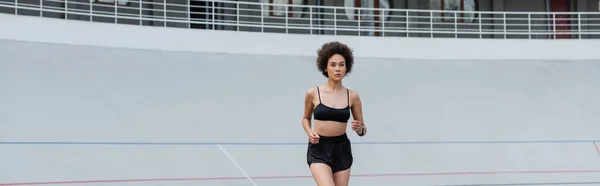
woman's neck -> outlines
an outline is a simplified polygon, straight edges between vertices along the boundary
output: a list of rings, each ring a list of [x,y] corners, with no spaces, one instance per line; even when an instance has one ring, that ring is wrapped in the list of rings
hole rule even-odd
[[[331,92],[339,92],[343,87],[342,82],[340,81],[334,81],[330,79],[329,79],[327,83],[327,85]]]

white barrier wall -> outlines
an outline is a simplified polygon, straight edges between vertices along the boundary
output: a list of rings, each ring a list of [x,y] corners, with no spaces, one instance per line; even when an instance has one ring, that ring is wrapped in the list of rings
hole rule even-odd
[[[576,138],[592,138],[586,128],[599,119],[594,114],[600,109],[596,95],[600,94],[598,63],[593,60],[576,61],[567,59],[599,58],[600,54],[593,52],[600,41],[568,40],[558,41],[418,39],[317,36],[224,32],[119,25],[6,15],[0,15],[0,22],[7,24],[0,31],[0,37],[8,39],[81,45],[106,46],[111,48],[82,47],[57,45],[39,45],[14,41],[3,41],[0,50],[0,85],[0,95],[7,101],[2,104],[6,120],[21,123],[44,123],[43,116],[49,121],[60,119],[78,121],[74,123],[93,123],[97,124],[126,122],[121,117],[136,115],[118,111],[112,115],[110,108],[126,108],[127,99],[142,115],[139,123],[156,122],[187,122],[189,118],[177,116],[184,113],[197,117],[203,110],[215,112],[192,121],[203,123],[203,118],[210,123],[218,121],[219,116],[231,119],[227,114],[235,110],[252,120],[238,119],[233,123],[262,123],[268,125],[281,126],[271,121],[289,122],[293,126],[300,127],[301,105],[279,105],[283,103],[301,103],[305,91],[310,87],[323,83],[324,79],[317,73],[314,55],[318,46],[328,40],[342,40],[355,48],[358,58],[356,68],[345,84],[360,92],[365,100],[366,116],[370,122],[385,123],[398,127],[412,123],[425,123],[432,128],[457,127],[482,127],[481,131],[496,131],[491,126],[516,125],[508,132],[516,139],[548,139],[565,132]],[[424,135],[402,134],[407,139],[441,140],[478,139],[490,139],[494,136],[456,133],[455,136]],[[520,125],[539,126],[544,123],[561,129],[530,135],[530,130],[519,130]],[[569,61],[551,60],[457,60],[452,58],[546,58],[550,56]],[[147,105],[161,105],[155,109],[172,107],[183,110],[158,118],[162,114],[157,110],[140,111]],[[104,120],[86,121],[101,113],[110,113],[111,117],[99,117]],[[267,113],[245,113],[245,109],[256,110],[259,105]],[[417,58],[449,58],[445,59],[384,59],[376,57]],[[78,119],[64,109],[83,112]],[[130,50],[134,48],[166,50],[170,52]],[[232,52],[236,55],[217,55],[204,52]],[[395,133],[378,139],[397,140]],[[278,131],[298,130],[285,125]],[[53,106],[30,108],[26,105],[52,105]],[[86,108],[85,100],[93,101],[92,107]],[[8,139],[17,134],[8,132],[3,138]],[[282,141],[293,140],[297,137],[287,138],[284,131]],[[28,112],[39,109],[31,119]],[[497,50],[520,51],[520,52],[492,52]],[[244,54],[286,54],[282,55],[248,55]],[[258,126],[241,125],[250,130]],[[79,133],[90,138],[95,134]],[[125,135],[114,139],[131,139]],[[55,106],[63,106],[67,108],[54,110]],[[466,49],[480,52],[460,52]],[[278,110],[278,114],[272,115],[272,109]],[[174,51],[197,51],[191,53]],[[54,96],[47,95],[58,90]],[[439,55],[429,54],[438,51]],[[552,52],[556,50],[569,52]]]
[[[414,58],[437,59],[551,59],[555,60],[578,59],[600,59],[600,53],[596,53],[600,46],[600,42],[593,40],[508,40],[499,39],[491,40],[469,39],[440,39],[418,38],[378,37],[296,35],[221,31],[181,29],[87,22],[9,15],[0,15],[0,22],[3,26],[0,30],[0,39],[60,43],[84,45],[179,51],[192,51],[226,53],[314,56],[318,47],[323,43],[328,41],[337,40],[347,43],[355,50],[357,57],[381,58]]]
[[[267,141],[290,142],[303,142],[306,138],[301,126],[304,95],[308,88],[323,84],[326,80],[317,70],[314,57],[232,54],[218,54],[198,52],[159,52],[155,51],[9,41],[0,41],[0,51],[4,51],[0,66],[0,141],[145,141],[262,142]],[[355,68],[344,82],[345,86],[359,92],[363,101],[365,121],[371,124],[369,131],[374,135],[359,140],[364,141],[545,140],[588,140],[598,138],[600,115],[600,63],[588,60],[566,62],[537,60],[443,60],[362,58],[356,60]],[[260,134],[247,134],[254,130],[264,131]],[[44,132],[30,133],[36,129]]]

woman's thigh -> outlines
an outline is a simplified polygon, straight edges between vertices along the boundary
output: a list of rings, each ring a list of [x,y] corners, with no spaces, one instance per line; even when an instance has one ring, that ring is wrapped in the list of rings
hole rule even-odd
[[[327,164],[321,163],[313,163],[310,165],[310,169],[314,179],[318,186],[335,186],[333,175],[331,169]]]
[[[349,182],[349,179],[351,170],[350,168],[348,169],[334,173],[333,172],[333,177],[335,185],[336,186],[348,186]]]

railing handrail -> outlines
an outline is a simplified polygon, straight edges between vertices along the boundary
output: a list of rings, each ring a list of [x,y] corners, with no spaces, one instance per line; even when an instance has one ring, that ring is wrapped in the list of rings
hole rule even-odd
[[[485,11],[455,10],[446,10],[424,9],[418,9],[396,8],[381,8],[359,7],[347,7],[324,5],[323,6],[317,5],[307,5],[285,4],[270,3],[254,2],[241,1],[225,0],[189,0],[192,1],[217,2],[225,2],[234,4],[257,5],[263,5],[280,6],[293,7],[304,8],[302,7],[311,8],[338,9],[368,10],[380,10],[393,11],[416,12],[423,12],[427,13],[431,12],[436,13],[473,13],[496,14],[538,14],[542,15],[555,14],[581,14],[600,15],[600,12],[539,12],[533,11],[529,12],[513,11]]]
[[[139,7],[104,4],[94,4],[91,0],[87,2],[76,2],[68,0],[64,4],[87,6],[90,8],[72,8],[68,6],[60,7],[46,5],[42,2],[65,2],[61,0],[42,0],[39,4],[21,3],[16,0],[11,5],[11,1],[0,2],[0,7],[14,8],[16,14],[21,10],[39,11],[42,17],[46,13],[53,13],[64,14],[64,20],[73,15],[89,16],[89,22],[97,18],[113,19],[114,23],[118,24],[120,20],[137,21],[139,25],[146,25],[143,21],[161,22],[166,27],[170,24],[186,25],[177,27],[190,28],[194,25],[200,25],[211,30],[228,29],[223,26],[235,27],[234,31],[251,31],[256,28],[265,33],[267,29],[284,29],[283,33],[290,33],[294,30],[320,34],[327,34],[338,35],[338,32],[359,32],[355,35],[362,36],[363,32],[368,35],[377,34],[392,38],[394,34],[407,35],[399,37],[443,37],[437,35],[454,35],[445,37],[470,37],[482,39],[499,37],[505,39],[527,36],[527,39],[540,38],[555,38],[567,35],[575,36],[579,39],[596,37],[600,39],[600,12],[528,12],[506,11],[452,10],[387,8],[352,7],[287,4],[222,0],[191,0],[186,2],[205,2],[209,4],[201,7],[187,4],[168,3],[164,0],[160,2],[144,2],[140,0],[128,0],[128,3],[138,3]],[[265,6],[274,6],[285,7],[282,17],[272,17],[264,15],[265,11],[278,11],[274,10],[264,10]],[[371,11],[380,11],[386,19],[363,19],[361,12],[366,10]],[[348,10],[356,10],[361,19],[342,19],[337,16],[347,17]],[[449,21],[438,21],[438,19],[447,19],[440,14],[453,15]],[[207,12],[191,12],[192,7],[205,9]],[[232,5],[232,7],[218,7],[213,3],[223,3]],[[190,14],[202,14],[206,18],[194,19]],[[288,8],[302,8],[301,12],[288,12]],[[161,8],[149,8],[141,5],[150,4],[161,6]],[[307,16],[297,17],[289,16],[288,13],[299,13]],[[469,14],[469,21],[457,21],[465,18],[458,15]],[[97,10],[96,6],[113,9],[109,11]],[[370,13],[365,16],[378,17],[382,14]],[[336,15],[331,18],[318,18],[326,15]],[[227,9],[231,12],[214,12],[222,9]],[[255,5],[260,8],[239,8]],[[556,15],[570,15],[567,19]],[[137,10],[138,14],[124,12]],[[223,19],[219,17],[231,17],[231,19]],[[245,14],[254,11],[255,15]],[[572,21],[566,24],[561,21]],[[166,7],[176,7],[176,10]],[[168,14],[182,14],[177,16]],[[274,20],[265,20],[267,17]],[[279,18],[281,21],[272,21]],[[316,10],[328,10],[328,12]],[[410,13],[422,13],[417,15]],[[146,13],[141,10],[152,12]]]

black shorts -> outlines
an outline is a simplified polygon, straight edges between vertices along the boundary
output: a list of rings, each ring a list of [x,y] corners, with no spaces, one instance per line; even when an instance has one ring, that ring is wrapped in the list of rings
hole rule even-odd
[[[307,162],[309,166],[313,163],[324,163],[330,166],[333,172],[337,172],[349,169],[353,163],[353,159],[350,140],[348,138],[346,134],[338,136],[320,136],[319,143],[315,144],[308,143],[307,156]]]

